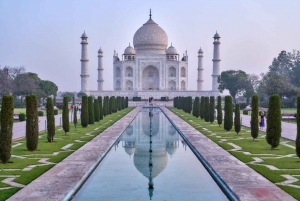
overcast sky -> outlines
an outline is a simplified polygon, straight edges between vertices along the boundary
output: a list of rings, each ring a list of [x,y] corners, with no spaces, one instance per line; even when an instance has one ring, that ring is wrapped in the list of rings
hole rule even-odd
[[[114,49],[118,52],[119,56],[123,54],[124,50],[133,40],[134,33],[149,19],[149,9],[152,8],[152,18],[168,35],[169,45],[172,43],[181,56],[186,49],[189,56],[189,90],[197,90],[197,53],[200,47],[204,52],[203,64],[204,68],[204,90],[211,90],[212,78],[213,36],[217,30],[220,35],[221,71],[239,69],[251,74],[258,74],[268,71],[268,67],[281,50],[292,51],[293,49],[300,50],[300,0],[218,0],[205,1],[201,0],[164,0],[153,0],[149,1],[133,0],[62,0],[0,0],[0,66],[25,66],[27,71],[36,73],[44,80],[50,80],[57,84],[60,91],[80,91],[80,77],[81,35],[85,29],[88,39],[90,83],[90,89],[97,90],[97,51],[101,47],[104,52],[104,90],[112,90],[113,86],[112,81],[113,53]]]

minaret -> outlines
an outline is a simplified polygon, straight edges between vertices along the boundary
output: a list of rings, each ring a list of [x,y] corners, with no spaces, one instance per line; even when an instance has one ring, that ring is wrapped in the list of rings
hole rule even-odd
[[[104,83],[103,76],[103,61],[102,63],[103,51],[102,52],[101,47],[98,51],[98,70],[97,68],[98,72],[98,91],[103,91],[103,81]]]
[[[203,89],[203,63],[202,59],[203,57],[203,52],[201,48],[200,48],[198,52],[198,70],[197,68],[198,72],[197,89],[198,91],[202,91]]]
[[[220,48],[220,40],[219,42],[220,37],[218,33],[216,31],[216,33],[213,38],[214,38],[214,43],[213,41],[214,46],[213,59],[213,65],[212,82],[212,91],[218,91],[218,87],[219,85],[217,81],[220,74]]]
[[[88,46],[87,38],[88,38],[84,31],[84,33],[82,35],[82,40],[81,44],[82,44],[81,58],[80,62],[81,60],[81,90],[82,92],[86,92],[89,91],[89,81],[88,64],[89,60],[88,59],[88,55],[87,44]]]

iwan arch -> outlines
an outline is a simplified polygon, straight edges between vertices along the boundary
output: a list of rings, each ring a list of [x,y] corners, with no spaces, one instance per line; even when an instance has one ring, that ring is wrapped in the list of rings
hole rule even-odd
[[[203,63],[202,65],[203,52],[200,47],[198,54],[198,70],[197,91],[188,91],[188,57],[187,50],[181,58],[176,49],[172,44],[168,48],[168,37],[165,31],[152,20],[150,12],[150,19],[141,27],[137,30],[133,38],[133,47],[129,44],[121,57],[114,51],[113,58],[113,91],[103,90],[103,73],[104,69],[102,60],[103,58],[103,52],[100,47],[98,54],[98,91],[89,90],[89,84],[88,51],[87,47],[88,43],[86,34],[82,34],[81,79],[81,91],[93,96],[127,96],[130,98],[138,96],[145,100],[151,96],[157,99],[168,96],[169,98],[173,98],[177,96],[192,96],[193,98],[197,96],[219,96],[217,79],[220,74],[220,37],[217,32],[214,36],[214,43],[212,78],[212,90],[206,91],[203,90]]]

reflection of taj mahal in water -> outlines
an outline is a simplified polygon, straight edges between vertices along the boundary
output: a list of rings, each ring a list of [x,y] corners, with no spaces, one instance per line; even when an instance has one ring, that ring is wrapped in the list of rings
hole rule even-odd
[[[144,111],[139,114],[136,118],[134,122],[130,125],[122,135],[120,140],[124,148],[126,153],[131,157],[132,155],[135,168],[153,184],[153,179],[161,173],[165,169],[168,162],[168,158],[167,153],[171,156],[175,153],[179,145],[179,135],[174,127],[159,109],[150,109],[150,113],[148,109],[143,109]],[[150,160],[153,165],[149,168]],[[149,139],[153,142],[149,145]]]
[[[217,80],[220,73],[220,53],[219,49],[220,43],[220,37],[217,32],[214,36],[213,68],[212,71],[212,91],[203,91],[203,63],[202,65],[203,52],[201,47],[198,52],[198,68],[197,91],[188,91],[188,56],[187,51],[180,57],[176,49],[172,44],[167,49],[168,43],[168,37],[165,31],[157,24],[153,21],[150,12],[150,19],[141,27],[135,33],[133,39],[133,47],[129,44],[120,58],[115,50],[113,57],[113,91],[107,91],[103,90],[103,74],[104,70],[103,63],[103,52],[101,47],[98,52],[98,91],[93,91],[89,89],[89,79],[87,41],[88,37],[85,33],[82,35],[81,78],[81,91],[91,95],[110,96],[114,95],[131,97],[138,96],[145,98],[152,96],[158,98],[165,96],[172,98],[176,96],[201,96],[218,95],[218,85]],[[192,69],[196,74],[196,69]]]

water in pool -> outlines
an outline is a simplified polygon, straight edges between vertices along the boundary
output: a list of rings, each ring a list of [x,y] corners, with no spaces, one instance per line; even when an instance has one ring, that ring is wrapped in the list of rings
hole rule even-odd
[[[111,201],[162,200],[173,201],[177,200],[181,201],[185,200],[192,201],[217,201],[228,200],[224,194],[208,173],[165,116],[158,108],[153,109],[143,108],[130,125],[117,141],[114,146],[91,175],[74,197],[73,200],[98,200]]]

